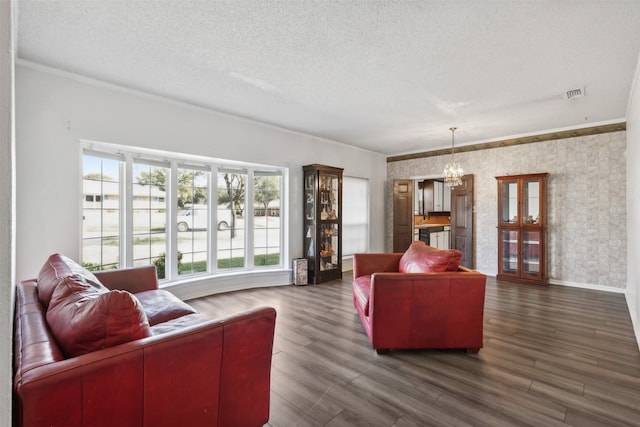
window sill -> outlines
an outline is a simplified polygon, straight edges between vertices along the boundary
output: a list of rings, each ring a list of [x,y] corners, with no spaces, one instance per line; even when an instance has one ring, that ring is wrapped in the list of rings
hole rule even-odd
[[[200,275],[162,284],[160,284],[160,288],[167,290],[183,300],[188,300],[215,294],[253,288],[288,285],[292,284],[292,269],[270,269],[255,271],[242,271],[226,273],[220,273],[213,275]]]

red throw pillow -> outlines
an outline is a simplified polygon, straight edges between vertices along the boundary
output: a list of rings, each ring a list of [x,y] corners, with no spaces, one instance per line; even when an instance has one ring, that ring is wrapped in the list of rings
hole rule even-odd
[[[59,284],[64,282],[64,279],[70,276],[77,275],[84,277],[86,284],[98,288],[102,288],[106,289],[94,275],[86,269],[69,258],[61,254],[57,253],[50,256],[39,272],[37,283],[38,293],[39,300],[45,309],[49,306],[53,294],[56,288]]]
[[[52,296],[49,308],[46,316],[48,324],[57,342],[67,357],[72,357],[146,337],[151,335],[150,328],[147,318],[138,300],[128,292],[117,290],[98,289],[88,284],[82,275],[74,275],[65,278],[56,288]]]
[[[150,326],[166,322],[173,319],[191,314],[197,314],[196,310],[166,290],[155,289],[136,293],[135,297],[140,303],[148,319]]]
[[[414,241],[403,255],[399,264],[399,271],[402,273],[422,273],[452,271],[457,271],[462,257],[462,252],[454,249],[445,250],[441,250],[428,246],[423,241]]]

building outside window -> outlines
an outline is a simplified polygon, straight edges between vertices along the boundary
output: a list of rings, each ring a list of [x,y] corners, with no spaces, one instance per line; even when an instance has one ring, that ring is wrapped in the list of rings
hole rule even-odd
[[[219,159],[188,158],[176,153],[172,158],[165,152],[156,154],[151,150],[135,149],[107,144],[85,143],[83,157],[82,198],[83,220],[82,244],[83,264],[91,270],[99,270],[156,264],[159,279],[166,281],[179,280],[192,275],[213,275],[219,272],[250,270],[283,266],[282,252],[283,230],[282,217],[283,169],[268,166],[248,165],[238,168],[237,163],[225,167]]]
[[[84,197],[83,208],[83,258],[88,267],[94,269],[106,269],[117,268],[120,264],[120,233],[121,217],[120,213],[121,175],[121,161],[115,158],[86,155],[83,158],[83,174],[82,185]]]

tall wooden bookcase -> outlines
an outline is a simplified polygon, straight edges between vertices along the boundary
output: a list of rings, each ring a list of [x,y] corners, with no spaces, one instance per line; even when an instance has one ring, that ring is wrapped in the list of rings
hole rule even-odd
[[[503,176],[496,177],[498,184],[498,270],[497,279],[500,280],[547,285],[546,248],[546,193],[547,173]]]
[[[342,175],[343,169],[317,164],[303,166],[304,176],[304,217],[303,221],[304,227],[304,256],[308,261],[308,280],[311,285],[342,277]]]

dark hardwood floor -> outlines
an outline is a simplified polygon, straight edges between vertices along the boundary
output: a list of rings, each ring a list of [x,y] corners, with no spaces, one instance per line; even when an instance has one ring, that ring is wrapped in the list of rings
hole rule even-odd
[[[270,426],[520,426],[640,426],[640,355],[623,295],[558,286],[543,287],[503,283],[488,277],[485,305],[484,348],[476,355],[444,350],[395,351],[379,356],[371,347],[352,303],[350,271],[343,280],[301,287],[290,286],[256,289],[216,295],[189,301],[201,312],[213,317],[221,317],[259,306],[273,306],[277,312],[272,370]]]

